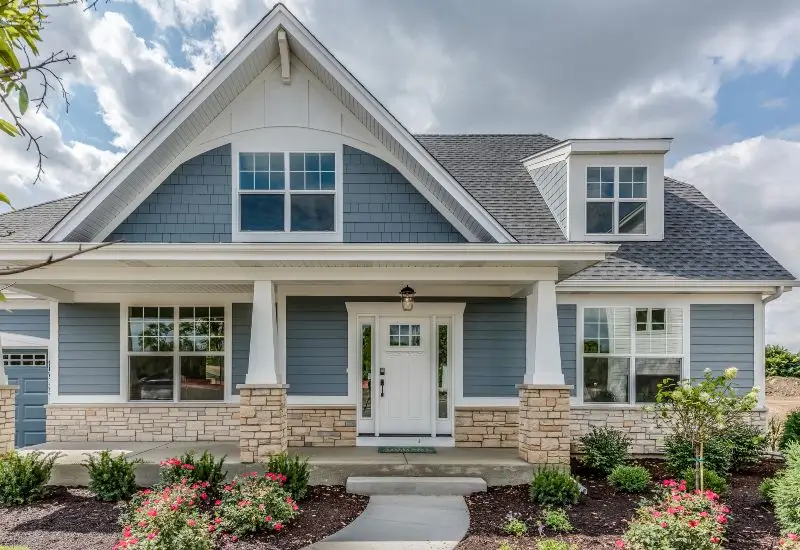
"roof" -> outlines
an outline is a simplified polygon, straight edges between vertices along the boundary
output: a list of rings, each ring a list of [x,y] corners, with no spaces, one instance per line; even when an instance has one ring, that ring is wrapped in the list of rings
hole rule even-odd
[[[41,240],[53,226],[67,214],[87,193],[80,193],[73,195],[13,211],[0,215],[0,242],[33,242]]]

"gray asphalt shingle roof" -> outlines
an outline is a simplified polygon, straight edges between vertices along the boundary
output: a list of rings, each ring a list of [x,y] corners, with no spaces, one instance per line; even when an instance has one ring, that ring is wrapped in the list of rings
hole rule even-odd
[[[622,243],[616,254],[572,277],[583,280],[700,279],[713,280],[794,280],[793,276],[697,189],[689,184],[665,178],[665,240]],[[520,135],[484,134],[448,135],[430,134],[416,136],[419,141],[481,205],[521,243],[563,243],[567,241],[531,178],[521,163],[521,159],[557,144],[558,140],[542,134]],[[81,200],[83,193],[58,200],[0,215],[0,242],[30,242],[39,240]]]

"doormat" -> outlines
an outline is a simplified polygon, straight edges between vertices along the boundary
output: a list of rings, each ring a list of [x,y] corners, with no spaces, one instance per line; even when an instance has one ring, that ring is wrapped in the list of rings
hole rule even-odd
[[[394,446],[390,447],[378,447],[378,452],[384,454],[400,453],[409,454],[435,454],[437,450],[433,447],[415,446],[403,447],[405,446]]]

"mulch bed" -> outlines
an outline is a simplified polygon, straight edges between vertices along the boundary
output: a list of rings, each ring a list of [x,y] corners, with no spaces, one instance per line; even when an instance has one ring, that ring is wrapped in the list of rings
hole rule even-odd
[[[467,498],[470,517],[470,527],[466,538],[457,546],[457,550],[496,550],[504,540],[515,550],[535,550],[540,537],[537,526],[540,509],[528,501],[528,486],[491,487],[486,493],[476,494]],[[578,503],[567,512],[576,531],[565,537],[546,532],[545,536],[560,538],[576,545],[579,550],[613,549],[633,514],[642,495],[630,495],[618,493],[603,480],[586,474],[574,463],[573,469],[589,492]],[[775,464],[765,463],[758,471],[732,477],[731,494],[725,501],[732,510],[727,535],[728,540],[724,546],[728,550],[774,550],[778,546],[779,530],[770,507],[762,502],[758,490],[761,480],[773,474],[776,468]],[[528,521],[529,535],[522,537],[511,537],[503,533],[501,527],[510,512]],[[657,481],[665,478],[660,461],[641,461],[652,471]]]
[[[95,501],[88,490],[54,488],[46,500],[24,507],[0,508],[0,545],[22,545],[34,550],[110,550],[121,531],[117,523],[120,508],[116,505]],[[246,538],[228,547],[240,550],[296,550],[332,534],[351,522],[365,509],[369,498],[345,493],[343,487],[315,487],[309,487],[309,495],[299,503],[302,511],[301,515],[277,535],[267,534]]]

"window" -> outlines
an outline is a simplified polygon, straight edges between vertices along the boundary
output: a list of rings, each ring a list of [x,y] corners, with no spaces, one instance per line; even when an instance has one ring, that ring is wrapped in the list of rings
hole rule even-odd
[[[681,377],[684,351],[683,330],[683,310],[679,308],[668,308],[588,307],[583,309],[583,401],[587,403],[645,403],[654,401],[660,384],[666,378],[677,382]]]
[[[420,324],[389,324],[389,347],[419,347],[421,344]]]
[[[204,401],[224,400],[224,387],[225,315],[224,307],[129,307],[128,312],[128,344],[129,400]]]
[[[3,353],[3,362],[5,367],[25,367],[30,366],[43,367],[47,366],[47,351],[7,351]]]
[[[362,324],[361,327],[361,394],[361,418],[367,419],[372,418],[372,365],[373,355],[372,334],[373,324]]]
[[[334,232],[336,225],[336,173],[334,153],[273,152],[269,153],[239,153],[239,230],[245,232]]]
[[[450,380],[449,357],[450,342],[449,341],[449,326],[446,324],[440,324],[436,326],[438,339],[437,346],[437,384],[438,396],[437,419],[445,419],[449,418],[449,388]]]
[[[647,167],[587,167],[586,178],[586,234],[646,234]]]

